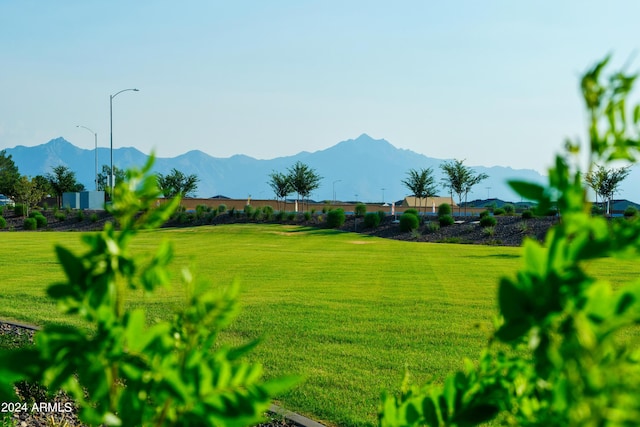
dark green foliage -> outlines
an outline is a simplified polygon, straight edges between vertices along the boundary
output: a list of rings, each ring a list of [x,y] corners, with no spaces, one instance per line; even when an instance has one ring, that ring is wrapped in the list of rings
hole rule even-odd
[[[377,213],[370,212],[365,215],[363,222],[365,228],[375,228],[379,226],[380,222],[380,215]]]
[[[37,222],[35,218],[26,218],[24,221],[23,226],[25,230],[36,230],[37,228]]]
[[[384,221],[387,216],[387,213],[384,211],[380,210],[376,212],[379,217],[380,219],[380,222]]]
[[[269,220],[273,217],[274,213],[274,211],[273,207],[269,205],[265,205],[262,209],[262,211],[266,219]]]
[[[235,215],[236,210],[235,207],[231,207],[228,211],[228,215],[231,217],[234,217]]]
[[[257,221],[258,219],[259,221],[262,216],[262,210],[258,208],[256,210],[255,208],[252,214],[252,219]]]
[[[217,209],[218,211],[218,213],[222,213],[226,212],[227,208],[228,207],[224,204],[220,204]]]
[[[252,215],[254,211],[254,210],[250,205],[246,205],[244,208],[244,213],[247,218],[250,218]]]
[[[414,215],[417,217],[419,217],[419,213],[417,209],[412,208],[408,208],[402,213],[406,213]]]
[[[288,221],[293,221],[295,220],[297,215],[293,212],[291,212],[286,215]]]
[[[2,229],[6,228],[7,224],[6,219],[4,217],[0,216],[0,229]]]
[[[196,174],[186,175],[177,169],[173,168],[169,174],[165,175],[158,173],[157,176],[157,184],[165,198],[173,198],[177,196],[186,197],[190,197],[196,192],[199,179]]]
[[[632,206],[628,206],[624,211],[625,212],[623,214],[625,218],[629,218],[636,217],[638,214],[638,210],[636,207]]]
[[[515,206],[512,204],[508,203],[503,206],[503,208],[504,212],[508,215],[513,215],[515,212]]]
[[[524,210],[521,215],[522,219],[532,219],[534,216],[534,214],[532,210]]]
[[[310,221],[312,217],[312,214],[311,213],[307,211],[308,212],[304,212],[303,216],[305,221]]]
[[[29,214],[28,217],[31,218],[35,218],[37,216],[42,215],[42,213],[36,210],[32,210]]]
[[[506,211],[502,208],[495,208],[493,212],[494,216],[497,216],[504,215]]]
[[[480,226],[483,227],[492,227],[496,225],[497,224],[497,220],[494,216],[488,215],[487,215],[480,218]]]
[[[14,208],[14,215],[17,216],[22,216],[26,215],[26,206],[22,204],[15,204],[13,210]]]
[[[79,223],[80,222],[84,221],[85,217],[85,215],[83,211],[82,210],[78,210],[76,214],[76,219]]]
[[[39,214],[32,217],[36,220],[37,228],[46,228],[48,224],[47,218],[41,214]]]
[[[452,225],[456,222],[455,221],[452,215],[446,214],[447,215],[442,215],[438,217],[438,222],[441,227],[444,227]]]
[[[438,222],[432,221],[430,221],[426,223],[425,228],[425,232],[429,233],[433,233],[440,230],[440,225],[438,220]]]
[[[96,213],[92,213],[90,216],[90,220],[92,224],[93,223],[97,222],[98,218],[98,215]]]
[[[438,207],[437,212],[437,216],[440,217],[446,215],[451,215],[452,213],[451,205],[447,203],[444,203],[439,206]]]
[[[488,210],[484,210],[479,213],[479,217],[482,218],[489,216],[490,216],[490,211]]]
[[[330,228],[338,228],[342,226],[346,220],[346,216],[344,210],[340,208],[330,210],[327,214],[327,226]]]
[[[54,214],[54,218],[58,221],[61,222],[66,220],[67,216],[62,212],[57,212]]]
[[[357,217],[361,217],[365,215],[367,211],[367,208],[365,204],[361,203],[357,203],[354,208],[354,212],[356,216]]]
[[[410,213],[406,212],[401,215],[399,221],[399,225],[400,231],[405,232],[411,231],[417,229],[419,226],[419,219],[417,215]]]
[[[279,211],[275,216],[276,221],[282,222],[285,220],[286,216],[286,212],[284,211]]]

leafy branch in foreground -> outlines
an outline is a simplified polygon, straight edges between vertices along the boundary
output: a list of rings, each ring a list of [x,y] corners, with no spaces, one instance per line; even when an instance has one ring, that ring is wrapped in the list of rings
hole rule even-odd
[[[490,420],[497,424],[553,426],[599,426],[640,425],[640,353],[633,343],[627,328],[640,324],[640,280],[634,276],[626,283],[612,284],[591,274],[588,267],[591,262],[605,257],[638,258],[640,246],[640,221],[608,221],[601,217],[592,217],[578,160],[579,143],[567,141],[567,155],[557,156],[546,187],[526,182],[510,182],[511,187],[525,198],[536,201],[540,212],[546,212],[556,197],[562,220],[548,232],[544,243],[526,240],[523,249],[524,267],[513,277],[502,278],[499,284],[498,302],[500,313],[495,332],[478,364],[467,361],[465,369],[446,378],[443,385],[429,384],[423,387],[404,385],[399,395],[383,394],[379,415],[380,426],[459,426],[474,425]],[[610,59],[606,58],[582,76],[581,86],[589,117],[590,144],[587,177],[597,163],[606,166],[621,160],[635,163],[640,145],[640,105],[634,107],[631,120],[624,104],[637,76],[618,72],[603,80],[602,72]]]
[[[211,285],[197,282],[188,270],[183,270],[183,280],[189,295],[183,310],[175,314],[172,321],[159,322],[149,326],[143,309],[126,310],[127,294],[134,292],[151,292],[170,283],[167,267],[172,258],[172,247],[165,241],[151,256],[141,257],[132,253],[130,243],[140,229],[158,227],[169,218],[181,201],[178,197],[158,206],[156,202],[160,195],[154,175],[150,173],[153,159],[142,169],[128,171],[126,180],[116,186],[112,203],[108,208],[119,223],[119,230],[109,223],[101,233],[82,235],[87,251],[78,255],[61,246],[56,247],[56,253],[66,275],[66,281],[48,287],[48,293],[65,313],[78,317],[91,326],[93,332],[88,335],[80,328],[63,325],[48,326],[35,335],[36,347],[0,352],[0,401],[15,401],[14,382],[22,380],[38,382],[52,390],[65,390],[79,404],[81,420],[92,425],[121,426],[251,426],[261,419],[273,396],[292,386],[293,378],[261,381],[261,365],[245,362],[242,358],[256,343],[237,348],[229,348],[216,344],[217,335],[231,320],[237,311],[237,285],[226,289],[211,289]]]

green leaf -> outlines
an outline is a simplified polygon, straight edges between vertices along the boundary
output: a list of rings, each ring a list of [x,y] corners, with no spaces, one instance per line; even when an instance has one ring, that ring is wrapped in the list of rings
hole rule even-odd
[[[534,201],[541,201],[544,199],[545,191],[545,187],[538,184],[525,181],[511,180],[507,182],[509,185],[517,194],[526,199]]]

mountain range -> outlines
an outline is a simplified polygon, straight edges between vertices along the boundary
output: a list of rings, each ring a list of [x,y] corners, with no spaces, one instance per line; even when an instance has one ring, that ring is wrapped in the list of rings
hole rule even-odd
[[[363,133],[357,138],[340,142],[329,148],[311,153],[304,151],[294,155],[266,160],[261,160],[243,155],[236,155],[226,158],[217,158],[196,150],[171,158],[157,158],[153,170],[165,175],[175,168],[186,174],[196,174],[199,179],[196,197],[208,198],[221,195],[232,198],[270,199],[274,197],[273,191],[268,184],[270,172],[287,173],[287,169],[299,160],[314,169],[322,178],[320,188],[311,194],[311,200],[336,200],[346,201],[387,202],[400,200],[411,193],[402,183],[410,169],[432,168],[437,183],[441,182],[442,175],[439,165],[451,159],[435,159],[409,150],[397,148],[384,139],[374,139]],[[89,190],[94,190],[95,168],[95,150],[78,148],[63,138],[59,137],[41,145],[31,147],[21,146],[6,149],[6,153],[11,155],[21,174],[29,176],[46,175],[57,165],[65,165],[75,172],[78,180]],[[486,173],[489,177],[473,188],[468,197],[469,202],[474,199],[495,198],[516,202],[522,200],[507,186],[507,180],[518,179],[541,183],[546,183],[546,177],[531,169],[515,169],[499,166],[487,167],[464,164],[478,173]],[[113,149],[114,166],[123,169],[144,164],[149,155],[131,147]],[[638,170],[634,170],[623,184],[620,194],[631,199],[634,192],[627,190],[633,182],[637,182]],[[99,171],[106,164],[110,164],[110,153],[108,148],[99,147],[97,151]],[[440,185],[439,195],[445,196],[449,193]]]

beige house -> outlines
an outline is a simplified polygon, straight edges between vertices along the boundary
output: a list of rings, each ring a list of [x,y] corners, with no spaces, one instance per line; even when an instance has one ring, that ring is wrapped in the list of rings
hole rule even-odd
[[[456,208],[457,206],[451,197],[434,197],[420,198],[413,196],[408,196],[404,198],[401,206],[404,208],[414,208],[420,211],[426,210],[427,212],[431,211],[431,212],[435,213],[440,205],[445,203],[450,205],[452,209]]]

